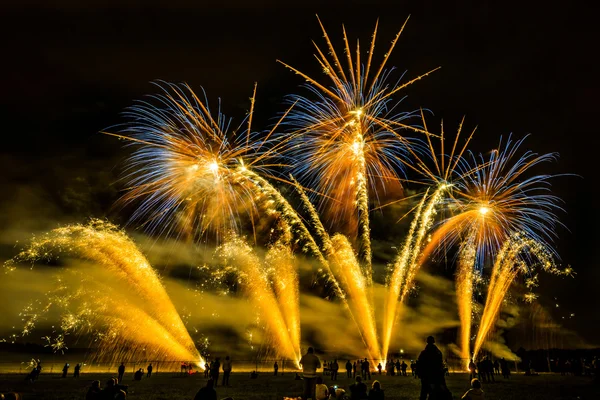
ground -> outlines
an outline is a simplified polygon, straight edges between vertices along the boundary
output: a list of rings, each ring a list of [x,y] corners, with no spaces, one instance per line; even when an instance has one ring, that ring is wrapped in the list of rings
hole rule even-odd
[[[531,377],[513,374],[510,380],[499,379],[496,384],[483,384],[486,400],[511,399],[541,400],[556,399],[579,399],[583,400],[600,399],[600,385],[593,385],[591,378],[547,374]],[[84,399],[87,388],[92,380],[98,379],[103,382],[112,375],[107,374],[85,373],[77,380],[71,377],[62,380],[58,374],[43,374],[39,380],[32,385],[25,383],[23,374],[0,374],[0,393],[12,390],[22,393],[24,399],[40,399],[59,400]],[[262,372],[256,380],[251,380],[246,373],[233,374],[231,378],[231,387],[227,388],[217,387],[218,399],[230,396],[237,400],[282,400],[284,396],[296,396],[301,393],[302,381],[294,381],[294,373],[287,373],[283,376],[276,377]],[[198,389],[206,383],[202,373],[186,377],[172,373],[162,373],[140,381],[133,381],[131,374],[126,375],[123,383],[129,386],[127,399],[162,400],[192,400]],[[420,386],[419,381],[411,377],[373,376],[373,379],[380,380],[385,391],[386,399],[418,399]],[[460,399],[468,387],[468,374],[452,374],[447,380],[448,386],[456,399]],[[346,389],[352,380],[341,376],[336,384]],[[326,384],[331,385],[331,381],[325,376]]]

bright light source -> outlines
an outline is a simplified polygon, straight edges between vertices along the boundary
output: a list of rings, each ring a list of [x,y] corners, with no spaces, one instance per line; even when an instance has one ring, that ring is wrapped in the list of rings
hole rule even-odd
[[[489,207],[485,206],[481,206],[479,209],[479,213],[483,216],[487,214],[490,210]]]
[[[219,167],[218,163],[216,161],[212,161],[214,162],[209,163],[208,167],[211,172],[216,173],[218,171]]]

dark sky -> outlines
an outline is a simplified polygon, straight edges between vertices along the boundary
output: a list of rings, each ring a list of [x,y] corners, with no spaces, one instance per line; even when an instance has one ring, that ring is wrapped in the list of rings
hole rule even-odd
[[[441,65],[443,69],[406,89],[406,108],[427,107],[446,122],[449,131],[466,114],[468,127],[480,126],[472,149],[485,152],[497,144],[499,136],[512,132],[518,137],[531,133],[526,145],[538,152],[560,151],[561,159],[547,170],[552,173],[570,173],[582,176],[555,179],[554,192],[566,201],[563,221],[570,231],[560,229],[557,244],[565,264],[571,264],[578,273],[574,280],[544,278],[545,292],[557,294],[561,307],[578,315],[569,325],[590,339],[599,326],[597,288],[600,277],[597,253],[599,217],[595,195],[600,187],[597,164],[597,95],[599,87],[595,60],[598,40],[593,10],[568,2],[532,2],[334,1],[189,1],[136,1],[124,6],[121,1],[46,1],[37,6],[34,1],[4,1],[0,26],[3,41],[1,69],[3,80],[0,111],[2,130],[0,188],[3,194],[0,222],[10,221],[11,203],[18,202],[24,187],[38,187],[38,204],[55,203],[53,210],[74,221],[83,214],[107,215],[118,184],[114,182],[124,153],[117,141],[97,131],[122,121],[118,112],[154,89],[148,82],[158,79],[189,83],[193,88],[205,87],[211,100],[222,96],[227,114],[243,118],[254,81],[258,81],[258,123],[266,127],[270,117],[283,110],[279,103],[284,94],[297,91],[300,79],[275,62],[276,58],[318,75],[310,40],[322,40],[315,16],[317,12],[338,45],[343,22],[351,36],[367,44],[376,19],[380,19],[378,50],[380,55],[408,15],[412,17],[389,62],[412,77]],[[26,218],[37,219],[49,210],[34,207]],[[85,190],[77,191],[78,181]],[[89,199],[95,206],[84,205]]]

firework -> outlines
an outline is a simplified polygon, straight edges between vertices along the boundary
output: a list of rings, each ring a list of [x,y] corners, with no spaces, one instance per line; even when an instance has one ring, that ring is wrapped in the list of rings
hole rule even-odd
[[[38,317],[56,306],[61,312],[61,332],[54,338],[49,339],[49,345],[56,351],[66,351],[65,335],[72,333],[78,335],[101,331],[96,358],[105,361],[116,362],[139,359],[142,355],[147,359],[146,347],[153,349],[155,359],[193,361],[202,364],[202,360],[176,310],[156,273],[131,239],[114,225],[100,220],[92,220],[89,224],[61,227],[33,240],[30,246],[6,264],[9,273],[20,263],[54,259],[62,256],[80,259],[79,265],[86,265],[83,260],[102,267],[101,273],[91,267],[84,270],[67,268],[65,272],[67,279],[59,278],[53,290],[47,294],[47,304],[37,313],[28,307],[26,313]],[[26,324],[24,335],[34,328],[34,319],[29,318]],[[72,280],[76,281],[75,285],[68,284]]]
[[[237,236],[233,236],[217,249],[216,254],[223,264],[236,268],[241,273],[245,293],[258,310],[274,342],[273,347],[279,354],[293,360],[300,361],[300,337],[297,283],[297,275],[291,263],[291,253],[282,245],[275,245],[268,254],[267,260],[278,263],[270,267],[281,271],[284,279],[278,279],[274,289],[271,284],[268,271],[264,266],[260,259],[246,242]]]
[[[504,243],[516,232],[524,232],[535,241],[549,248],[548,241],[554,237],[554,229],[558,221],[554,211],[561,209],[558,205],[559,199],[548,193],[549,180],[553,175],[541,175],[527,176],[532,168],[540,164],[554,160],[557,154],[547,154],[539,155],[527,151],[520,157],[516,156],[524,139],[513,142],[510,138],[504,145],[501,140],[498,149],[491,152],[488,158],[468,153],[470,157],[461,157],[465,150],[461,150],[456,158],[448,161],[449,168],[445,173],[443,164],[436,162],[438,174],[429,174],[434,177],[443,176],[444,182],[453,175],[459,176],[452,181],[452,191],[445,204],[446,209],[453,214],[442,221],[435,231],[428,246],[424,249],[421,259],[425,260],[435,249],[448,248],[454,245],[458,245],[457,295],[461,325],[461,356],[466,359],[470,358],[470,341],[473,268],[481,272],[488,260],[493,260]],[[456,141],[452,153],[456,147]]]
[[[473,357],[476,358],[486,340],[489,336],[496,321],[507,292],[515,278],[520,274],[531,276],[537,266],[549,273],[569,275],[571,269],[560,270],[554,260],[553,254],[549,251],[546,245],[539,242],[523,233],[515,233],[506,241],[495,260],[487,290],[486,302],[474,345]]]
[[[213,115],[206,100],[201,100],[188,85],[178,85],[160,82],[156,84],[162,92],[129,108],[124,114],[129,121],[119,134],[107,133],[127,141],[129,146],[135,146],[132,156],[128,159],[125,178],[128,190],[121,200],[123,204],[134,203],[138,204],[132,216],[133,221],[141,221],[150,232],[198,240],[208,231],[214,232],[218,242],[225,232],[239,230],[244,217],[253,221],[257,211],[255,186],[243,174],[250,169],[269,175],[267,171],[275,165],[266,162],[285,141],[270,147],[269,135],[259,134],[251,132],[254,96],[251,100],[251,109],[247,118],[248,123],[235,128],[231,127],[232,121],[224,116],[219,109]]]
[[[560,200],[549,192],[550,180],[554,175],[541,175],[527,176],[532,168],[540,164],[555,160],[557,155],[553,153],[540,155],[527,151],[520,158],[516,155],[525,138],[514,142],[509,138],[505,144],[500,141],[498,149],[490,152],[487,159],[482,155],[476,156],[470,152],[471,163],[465,158],[460,159],[457,165],[461,179],[455,181],[453,187],[453,196],[448,205],[455,215],[444,221],[434,234],[430,248],[437,246],[442,242],[449,246],[455,244],[466,243],[465,237],[473,238],[476,253],[474,266],[481,269],[485,262],[485,257],[495,255],[509,237],[515,232],[525,232],[529,237],[550,248],[549,242],[555,235],[555,227],[559,222],[555,212],[561,209],[559,205]]]
[[[377,32],[377,25],[374,31],[366,60],[361,55],[358,41],[354,55],[344,29],[344,52],[347,58],[347,71],[343,66],[325,29],[321,24],[327,47],[327,52],[315,45],[317,59],[332,86],[328,87],[287,64],[281,63],[307,80],[307,87],[316,99],[300,96],[291,97],[294,106],[286,123],[293,131],[294,142],[287,151],[294,161],[294,170],[304,184],[321,193],[326,193],[329,199],[333,198],[332,206],[338,221],[354,220],[353,216],[358,210],[358,223],[359,253],[369,285],[372,277],[369,214],[369,187],[373,193],[377,193],[376,187],[398,182],[398,173],[402,168],[406,155],[411,152],[409,139],[397,133],[399,129],[423,130],[409,125],[408,120],[416,113],[396,111],[398,104],[391,97],[412,83],[428,75],[431,71],[403,84],[389,82],[391,73],[385,70],[388,59],[405,25],[396,36],[378,68],[372,74],[371,67]]]

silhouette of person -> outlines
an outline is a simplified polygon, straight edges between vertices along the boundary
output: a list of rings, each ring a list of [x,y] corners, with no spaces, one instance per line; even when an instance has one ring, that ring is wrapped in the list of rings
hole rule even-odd
[[[209,377],[210,370],[210,366],[208,362],[209,361],[206,361],[204,367],[204,377],[207,378]]]
[[[352,372],[353,366],[349,359],[346,364],[347,376],[347,378],[351,378],[352,376]]]
[[[139,381],[141,381],[142,377],[144,373],[142,368],[141,368],[135,372],[134,375],[134,380]]]
[[[96,380],[91,383],[91,385],[86,394],[85,400],[100,400],[101,398],[101,394],[102,392],[100,386],[100,381]]]
[[[380,376],[382,374],[382,370],[383,368],[381,364],[381,362],[379,362],[379,364],[377,366],[378,372]]]
[[[469,363],[468,368],[470,372],[470,378],[471,380],[476,378],[476,364],[475,364],[473,359],[471,359]]]
[[[357,364],[356,360],[353,364],[353,376],[355,379],[357,372]]]
[[[498,360],[496,359],[494,362],[493,367],[494,365],[494,373],[499,375],[500,373],[500,364]]]
[[[212,378],[207,381],[206,386],[203,387],[199,389],[194,398],[194,400],[217,400],[217,395],[216,391],[213,386],[214,386],[214,382]]]
[[[211,377],[213,380],[214,387],[218,387],[218,381],[220,370],[220,358],[218,357],[212,362],[211,367]]]
[[[229,386],[229,379],[232,369],[232,363],[229,356],[226,356],[226,357],[223,363],[222,368],[224,373],[223,375],[222,386]]]
[[[404,359],[401,364],[402,375],[405,376],[407,376],[407,372],[406,371],[408,366],[405,362]]]
[[[80,372],[81,366],[79,362],[74,368],[74,373],[73,377],[75,378],[79,378],[80,374]]]
[[[106,385],[104,389],[101,394],[101,398],[106,399],[116,399],[120,398],[124,399],[125,397],[125,392],[122,390],[117,386],[114,378],[109,378],[111,379],[107,380]]]
[[[337,359],[335,359],[331,365],[331,380],[337,380],[338,371],[339,369],[339,365],[337,361]]]
[[[367,388],[366,384],[362,380],[361,376],[357,376],[354,383],[349,386],[350,394],[350,400],[363,400],[368,399]]]
[[[490,359],[489,360],[486,356],[482,362],[483,367],[487,382],[495,382],[494,372],[494,368],[493,364]]]
[[[401,365],[400,360],[397,360],[395,363],[395,368],[397,372],[397,373],[400,377],[401,373]]]
[[[477,379],[472,379],[471,384],[471,389],[468,390],[461,398],[461,399],[466,400],[483,400],[484,398],[484,393],[482,389],[480,388],[482,387],[481,382]]]
[[[315,399],[316,382],[317,374],[317,369],[321,368],[321,363],[318,357],[314,353],[314,349],[311,347],[309,347],[306,354],[302,357],[299,363],[302,367],[303,371],[303,377],[304,385],[302,399],[307,400],[308,398]]]
[[[153,368],[152,364],[150,363],[147,368],[147,376],[148,378],[151,377]]]
[[[278,371],[279,367],[277,361],[274,364],[274,376],[277,376],[278,375]]]
[[[122,383],[124,374],[125,372],[125,366],[123,362],[122,362],[120,366],[118,368],[118,376],[117,383]]]
[[[362,363],[362,371],[363,379],[367,379],[369,380],[371,379],[370,368],[370,364],[366,357]]]
[[[420,400],[425,400],[429,397],[431,400],[437,392],[439,392],[444,379],[443,374],[443,357],[441,352],[434,343],[436,342],[432,335],[427,338],[427,344],[424,350],[419,354],[417,367],[419,376],[421,380],[421,385]]]
[[[507,362],[503,357],[500,362],[500,366],[502,374],[505,379],[508,379],[510,375],[510,370]]]
[[[69,366],[69,365],[70,364],[66,363],[63,368],[62,370],[63,374],[62,373],[62,378],[66,378],[68,372]]]
[[[369,400],[384,400],[384,392],[381,388],[381,385],[379,381],[375,380],[372,385],[372,387],[369,392],[368,397]]]
[[[480,360],[476,363],[478,379],[481,381],[479,382],[484,382],[486,381],[486,377],[484,369],[484,365],[482,360]]]

